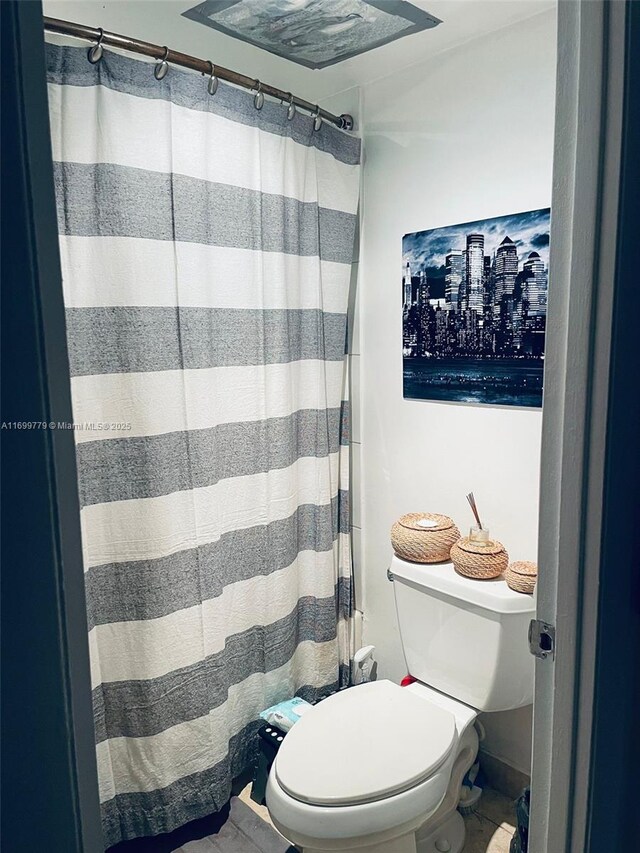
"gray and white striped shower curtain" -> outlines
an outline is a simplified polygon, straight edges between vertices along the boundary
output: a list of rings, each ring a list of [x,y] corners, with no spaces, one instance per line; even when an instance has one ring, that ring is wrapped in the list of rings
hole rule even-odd
[[[328,126],[315,133],[308,115],[287,122],[286,106],[270,102],[257,112],[251,94],[221,84],[216,96],[207,95],[206,79],[174,68],[158,83],[149,64],[108,52],[96,66],[87,62],[86,49],[48,45],[48,80],[78,463],[100,790],[106,842],[166,831],[221,808],[229,796],[231,779],[252,760],[258,711],[294,694],[315,698],[343,684],[348,677],[351,598],[348,507],[348,464],[345,347],[346,307],[356,219],[360,142]]]

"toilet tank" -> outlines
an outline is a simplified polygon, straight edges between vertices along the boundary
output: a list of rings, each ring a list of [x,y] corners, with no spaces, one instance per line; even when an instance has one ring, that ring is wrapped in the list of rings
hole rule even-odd
[[[457,574],[451,563],[428,565],[410,563],[394,556],[390,569],[393,575],[396,606],[402,644],[409,673],[420,681],[480,711],[497,711],[513,709],[530,704],[533,700],[534,660],[528,649],[528,626],[535,613],[534,597],[511,590],[503,579],[473,580]]]

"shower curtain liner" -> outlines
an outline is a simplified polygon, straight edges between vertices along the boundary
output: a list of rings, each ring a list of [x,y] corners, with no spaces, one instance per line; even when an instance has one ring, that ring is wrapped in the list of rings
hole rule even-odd
[[[232,778],[253,761],[258,713],[266,706],[295,694],[314,700],[347,683],[350,657],[351,576],[348,507],[348,414],[345,354],[347,300],[356,221],[360,141],[326,125],[314,133],[312,117],[298,115],[288,122],[286,105],[268,103],[256,111],[251,94],[224,84],[210,97],[206,78],[173,69],[158,83],[150,64],[109,52],[94,66],[87,61],[86,49],[47,45],[50,108],[76,438],[100,792],[106,843],[163,832],[220,809],[229,798]]]

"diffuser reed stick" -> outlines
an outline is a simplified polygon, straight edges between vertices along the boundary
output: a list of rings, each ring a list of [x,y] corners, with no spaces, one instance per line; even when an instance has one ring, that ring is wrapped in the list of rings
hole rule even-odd
[[[474,496],[472,492],[466,495],[467,501],[468,501],[475,518],[478,525],[479,530],[482,530],[483,528],[478,511]]]

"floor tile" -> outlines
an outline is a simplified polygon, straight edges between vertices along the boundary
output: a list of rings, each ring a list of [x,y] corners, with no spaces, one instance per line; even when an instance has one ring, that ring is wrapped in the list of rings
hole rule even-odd
[[[467,835],[463,853],[509,853],[509,847],[511,842],[512,834],[479,814],[473,814],[465,817],[465,824]]]
[[[504,829],[508,832],[513,833],[516,826],[515,802],[510,798],[491,788],[485,787],[476,810],[482,815]]]
[[[255,813],[272,826],[273,826],[266,806],[256,803],[251,797],[251,792],[252,784],[248,783],[238,796],[238,798],[252,809]]]
[[[278,833],[256,812],[238,798],[231,799],[229,818],[223,826],[214,834],[198,840],[193,840],[176,849],[173,853],[295,853],[285,839]]]

